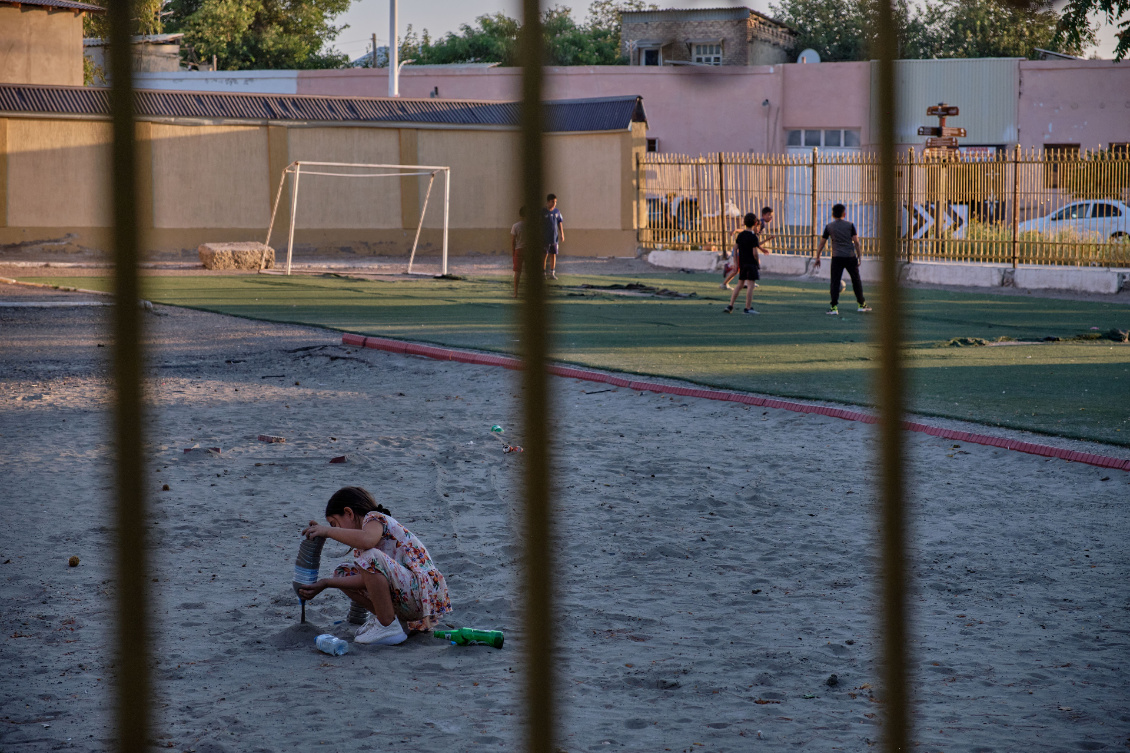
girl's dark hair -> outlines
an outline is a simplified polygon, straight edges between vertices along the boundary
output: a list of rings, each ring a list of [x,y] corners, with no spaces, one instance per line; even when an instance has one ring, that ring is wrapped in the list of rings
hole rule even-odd
[[[387,515],[391,515],[390,511],[376,502],[372,494],[361,487],[350,486],[342,488],[333,494],[327,504],[325,516],[342,515],[347,507],[359,518],[363,518],[367,513],[375,511]]]

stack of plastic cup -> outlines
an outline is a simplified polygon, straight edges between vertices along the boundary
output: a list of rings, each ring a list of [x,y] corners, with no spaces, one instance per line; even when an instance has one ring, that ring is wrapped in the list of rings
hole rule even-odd
[[[301,542],[299,552],[295,562],[294,575],[292,585],[297,595],[300,587],[311,585],[317,582],[319,577],[320,559],[322,549],[325,543],[325,538],[304,539]]]
[[[365,623],[369,616],[370,612],[364,607],[352,601],[347,617],[348,623],[355,625],[361,625]]]

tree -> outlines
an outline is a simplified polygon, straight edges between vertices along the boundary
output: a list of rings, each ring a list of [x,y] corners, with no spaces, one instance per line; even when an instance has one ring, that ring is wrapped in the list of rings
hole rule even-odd
[[[162,33],[162,13],[166,0],[135,0],[133,7],[137,15],[130,31],[131,35],[146,35]],[[83,37],[105,39],[109,37],[109,13],[85,13],[83,21]],[[107,81],[107,71],[101,66],[96,64],[84,55],[83,59],[84,73],[84,85],[104,85]],[[91,4],[106,7],[108,0],[85,0]]]
[[[1094,42],[1093,30],[1084,27],[1069,43],[1060,39],[1062,23],[1047,0],[940,0],[923,8],[910,4],[908,0],[895,0],[894,13],[899,35],[899,58],[907,59],[1006,57],[1036,57],[1035,48],[1055,49],[1070,54],[1080,54],[1083,47]],[[782,0],[781,5],[770,6],[780,19],[798,30],[797,50],[812,47],[827,61],[868,60],[875,40],[875,0]],[[1093,0],[1107,2],[1130,3],[1130,0]]]
[[[1093,33],[1082,35],[1071,47],[1058,44],[1056,38],[1060,18],[1049,5],[1036,4],[1023,8],[996,0],[942,0],[938,4],[927,6],[922,15],[924,30],[921,42],[921,57],[930,58],[1037,57],[1036,48],[1051,49],[1068,54],[1081,55],[1083,43],[1093,43]]]
[[[798,31],[794,54],[808,48],[816,50],[825,62],[868,60],[872,57],[871,51],[876,39],[876,25],[877,0],[783,0],[780,4],[770,6],[771,11],[777,19]],[[899,58],[919,57],[922,29],[921,18],[913,9],[908,0],[894,0],[894,17],[899,33]]]
[[[349,8],[351,0],[171,0],[168,5],[171,13],[166,24],[168,31],[185,33],[184,45],[202,59],[216,57],[219,68],[226,70],[339,68],[347,64],[348,58],[330,47],[331,43],[346,26],[333,26],[332,20]]]
[[[1069,0],[1062,13],[1054,42],[1055,49],[1077,49],[1093,43],[1095,31],[1089,17],[1094,14],[1104,17],[1107,23],[1119,25],[1118,40],[1115,51],[1115,60],[1123,60],[1130,52],[1130,0]]]
[[[628,63],[620,50],[620,13],[629,10],[649,10],[658,7],[643,0],[595,0],[585,24],[577,24],[569,7],[556,5],[544,11],[542,20],[545,35],[546,65],[615,65]],[[521,22],[502,13],[477,17],[474,25],[461,24],[458,34],[451,32],[433,43],[426,29],[419,35],[410,26],[401,43],[400,54],[402,59],[412,59],[421,64],[441,64],[479,62],[492,62],[507,66],[518,66],[516,48]]]
[[[411,59],[420,64],[442,64],[480,62],[493,62],[508,66],[516,65],[516,53],[517,39],[520,28],[519,22],[500,12],[492,15],[482,15],[475,20],[476,26],[461,24],[458,35],[451,31],[436,42],[432,42],[426,28],[419,38],[409,26],[400,46],[400,59]]]

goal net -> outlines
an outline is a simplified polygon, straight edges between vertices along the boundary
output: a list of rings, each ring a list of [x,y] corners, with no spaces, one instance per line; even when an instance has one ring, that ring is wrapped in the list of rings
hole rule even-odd
[[[285,274],[289,275],[291,270],[294,234],[298,202],[300,179],[302,175],[336,178],[373,179],[419,176],[428,178],[427,189],[424,196],[408,263],[407,272],[411,274],[427,208],[437,176],[443,176],[443,206],[441,274],[446,275],[448,270],[448,242],[450,187],[450,166],[399,165],[296,161],[286,167],[281,176],[264,245],[269,246],[278,209],[288,177],[291,178],[291,205],[288,235]]]

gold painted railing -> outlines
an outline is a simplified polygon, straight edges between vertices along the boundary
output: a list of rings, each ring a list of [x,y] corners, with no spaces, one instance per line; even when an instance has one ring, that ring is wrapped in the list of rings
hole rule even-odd
[[[1130,151],[1017,150],[935,157],[906,150],[897,156],[895,174],[899,257],[907,261],[947,261],[1096,266],[1130,266]],[[648,153],[637,165],[640,226],[638,239],[642,247],[690,250],[721,250],[729,247],[743,215],[770,206],[774,211],[769,250],[793,254],[810,254],[836,203],[844,204],[861,237],[865,256],[878,256],[878,157],[870,152],[827,154],[816,151],[783,155],[717,154],[701,157]]]

